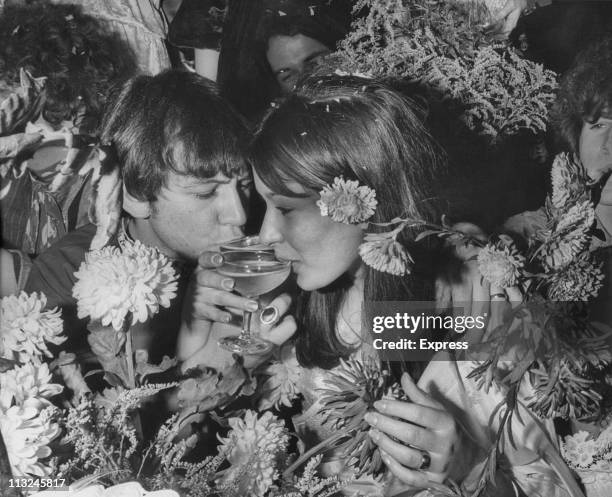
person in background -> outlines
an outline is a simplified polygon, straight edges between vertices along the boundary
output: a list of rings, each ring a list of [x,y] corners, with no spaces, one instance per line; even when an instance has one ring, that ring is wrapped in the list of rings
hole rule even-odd
[[[90,174],[79,174],[86,164],[110,87],[137,70],[133,52],[93,18],[84,14],[80,6],[54,5],[38,0],[25,5],[6,5],[0,12],[0,206],[2,226],[3,267],[8,267],[12,257],[14,271],[3,271],[3,280],[10,279],[14,283],[3,287],[3,292],[22,288],[29,265],[28,257],[37,255],[67,233],[87,223],[91,191]]]
[[[572,66],[562,78],[557,100],[552,113],[552,126],[561,143],[562,149],[573,153],[577,156],[595,185],[593,199],[595,210],[597,236],[593,248],[602,262],[606,276],[604,285],[594,306],[595,316],[612,327],[612,238],[612,34],[589,47],[577,56]]]
[[[175,46],[195,49],[195,70],[204,76],[217,81],[225,95],[243,115],[253,122],[260,118],[272,100],[282,92],[290,91],[302,72],[319,57],[330,53],[347,33],[350,24],[351,2],[344,0],[314,0],[310,2],[295,0],[183,0],[170,25],[169,40]]]
[[[603,285],[596,299],[589,304],[589,318],[603,329],[612,330],[612,68],[612,36],[608,36],[589,47],[578,55],[561,80],[558,96],[552,111],[551,127],[558,140],[561,151],[571,153],[583,166],[592,184],[592,201],[595,207],[594,235],[590,249],[600,264],[604,273]],[[602,497],[610,495],[612,487],[612,475],[607,464],[610,458],[609,437],[611,417],[604,412],[600,416],[588,422],[573,420],[557,424],[558,434],[564,438],[565,447],[580,446],[604,455],[594,460],[580,460],[568,448],[563,454],[581,479],[587,497]],[[548,228],[543,207],[536,211],[529,211],[510,218],[504,226],[514,233],[526,237],[532,236],[540,230]],[[609,370],[603,369],[604,378],[609,378]],[[607,398],[605,404],[609,412],[609,403]]]
[[[351,3],[343,0],[336,0],[332,2],[303,2],[287,0],[283,1],[273,0],[266,2],[266,14],[262,28],[262,40],[265,45],[266,58],[272,73],[283,93],[291,92],[304,71],[319,58],[329,54],[335,50],[337,45],[347,34],[350,26]]]

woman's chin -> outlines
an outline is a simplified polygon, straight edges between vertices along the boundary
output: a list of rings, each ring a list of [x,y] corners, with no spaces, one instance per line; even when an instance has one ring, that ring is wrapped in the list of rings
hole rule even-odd
[[[300,269],[293,268],[296,278],[296,283],[300,289],[307,291],[313,291],[325,288],[336,282],[341,275],[334,274],[333,276],[329,273],[318,275],[308,271],[300,272]]]

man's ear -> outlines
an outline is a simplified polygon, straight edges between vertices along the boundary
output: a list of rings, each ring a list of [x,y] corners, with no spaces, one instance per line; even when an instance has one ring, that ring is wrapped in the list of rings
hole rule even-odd
[[[131,216],[136,219],[145,219],[150,217],[151,211],[151,206],[149,201],[139,200],[133,196],[126,190],[125,185],[123,185],[123,209]]]

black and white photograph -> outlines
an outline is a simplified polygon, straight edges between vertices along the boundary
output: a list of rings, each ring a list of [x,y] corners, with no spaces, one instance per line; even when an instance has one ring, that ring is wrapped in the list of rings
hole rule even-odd
[[[0,497],[612,497],[612,0],[0,0]]]

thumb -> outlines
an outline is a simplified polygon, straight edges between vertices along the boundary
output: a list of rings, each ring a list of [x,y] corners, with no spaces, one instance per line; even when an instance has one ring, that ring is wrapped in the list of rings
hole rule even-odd
[[[407,372],[402,375],[401,382],[402,387],[405,393],[409,398],[412,402],[431,407],[439,408],[439,404],[428,394],[425,391],[418,387],[410,375]]]

